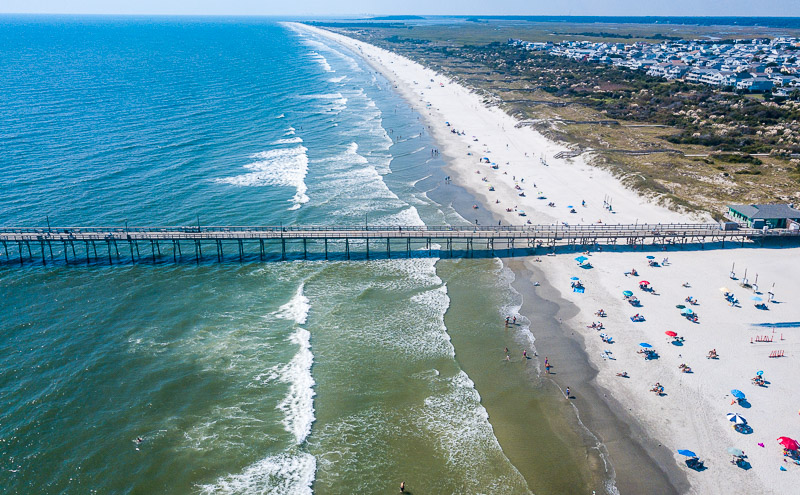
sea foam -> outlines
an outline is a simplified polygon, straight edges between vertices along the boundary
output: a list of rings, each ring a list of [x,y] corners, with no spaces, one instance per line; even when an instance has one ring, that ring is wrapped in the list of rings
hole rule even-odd
[[[247,467],[240,473],[221,477],[212,484],[198,486],[199,492],[203,494],[213,495],[224,494],[228,495],[239,494],[284,495],[308,495],[312,493],[311,486],[314,480],[316,469],[316,460],[313,455],[306,453],[289,454],[285,453],[267,457]]]
[[[276,149],[255,154],[250,157],[253,161],[243,167],[253,171],[237,176],[216,179],[217,182],[240,186],[289,186],[296,188],[296,193],[290,201],[294,204],[290,209],[296,209],[310,200],[306,194],[307,189],[305,178],[308,172],[308,162],[307,149],[303,146]]]

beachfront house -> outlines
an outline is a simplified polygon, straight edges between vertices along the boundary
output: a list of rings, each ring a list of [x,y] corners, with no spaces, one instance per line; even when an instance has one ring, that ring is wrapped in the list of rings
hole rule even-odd
[[[800,210],[796,209],[793,204],[765,204],[761,205],[729,205],[728,210],[727,217],[732,220],[737,222],[744,223],[749,227],[754,228],[798,228],[800,225]]]

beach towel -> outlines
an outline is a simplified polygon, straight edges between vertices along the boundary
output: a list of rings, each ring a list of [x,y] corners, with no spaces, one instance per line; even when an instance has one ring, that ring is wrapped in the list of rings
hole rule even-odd
[[[573,292],[579,293],[583,293],[585,292],[585,288],[581,288],[575,287],[577,288],[573,288]]]

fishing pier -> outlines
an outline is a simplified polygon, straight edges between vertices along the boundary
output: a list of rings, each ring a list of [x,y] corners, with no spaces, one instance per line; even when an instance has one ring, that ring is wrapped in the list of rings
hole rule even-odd
[[[663,249],[693,245],[704,249],[707,245],[723,247],[727,243],[763,242],[770,239],[785,240],[800,240],[800,231],[785,229],[762,230],[743,228],[724,230],[717,224],[622,224],[496,226],[293,226],[251,227],[247,226],[108,227],[0,228],[0,265],[24,265],[28,263],[102,264],[179,261],[279,261],[293,259],[359,259],[430,256],[432,252],[441,257],[506,256],[542,254],[559,250],[614,249],[618,246],[647,249]]]

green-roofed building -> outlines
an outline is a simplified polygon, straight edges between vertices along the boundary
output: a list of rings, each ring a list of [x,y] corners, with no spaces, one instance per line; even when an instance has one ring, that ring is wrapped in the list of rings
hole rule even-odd
[[[755,228],[790,228],[794,224],[800,224],[800,210],[793,207],[795,205],[781,204],[767,204],[763,205],[728,205],[728,217],[736,222],[745,223],[748,227]]]

